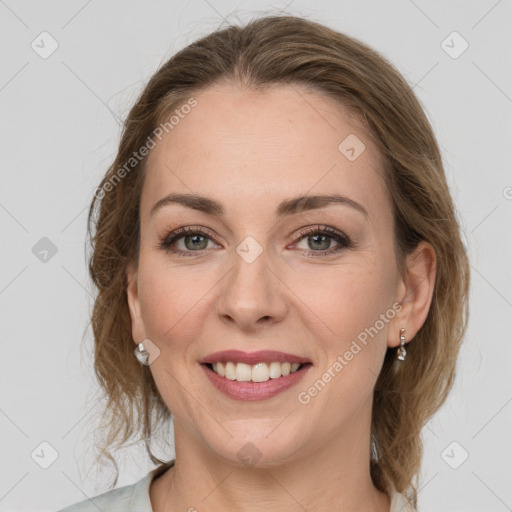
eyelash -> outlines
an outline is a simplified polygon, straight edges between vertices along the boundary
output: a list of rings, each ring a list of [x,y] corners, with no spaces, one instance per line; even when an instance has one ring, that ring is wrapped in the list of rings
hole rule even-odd
[[[331,227],[318,225],[318,226],[306,229],[301,232],[293,243],[298,243],[304,238],[315,235],[326,235],[338,242],[339,247],[333,250],[331,249],[324,251],[307,251],[307,256],[324,256],[331,255],[345,249],[353,247],[353,243],[349,237],[343,233],[338,231]],[[175,242],[181,238],[193,235],[200,235],[212,239],[211,233],[201,228],[191,227],[183,227],[171,232],[162,238],[159,243],[158,248],[165,251],[180,257],[186,256],[198,256],[193,253],[200,253],[206,250],[190,251],[175,250],[171,248]]]

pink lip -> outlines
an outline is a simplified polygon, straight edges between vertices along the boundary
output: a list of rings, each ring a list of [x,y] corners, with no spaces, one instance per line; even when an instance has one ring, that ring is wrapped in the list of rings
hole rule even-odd
[[[235,363],[239,362],[251,365],[263,362],[283,362],[297,363],[301,364],[311,362],[306,358],[300,357],[295,355],[277,351],[267,350],[249,353],[237,350],[226,350],[211,354],[199,361],[200,364],[220,362],[226,362],[230,361]]]
[[[230,398],[238,400],[250,401],[263,400],[268,399],[288,389],[302,379],[312,365],[308,363],[297,371],[286,376],[282,376],[276,379],[270,379],[267,381],[258,383],[252,382],[239,382],[235,380],[230,380],[217,374],[205,364],[201,364],[201,367],[211,382],[217,389]]]

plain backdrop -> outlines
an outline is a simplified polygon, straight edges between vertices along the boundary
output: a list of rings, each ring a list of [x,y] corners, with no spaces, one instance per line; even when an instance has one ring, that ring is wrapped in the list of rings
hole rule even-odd
[[[394,0],[383,2],[369,0],[265,2],[219,0],[129,1],[72,0],[55,2],[0,0],[0,128],[1,132],[0,245],[1,384],[0,407],[0,511],[53,511],[104,491],[105,476],[83,470],[91,451],[91,423],[99,410],[96,399],[98,391],[93,375],[90,332],[86,333],[92,292],[85,261],[86,213],[94,189],[114,157],[120,134],[120,124],[144,84],[159,66],[177,50],[218,27],[222,21],[243,21],[261,12],[286,12],[324,23],[368,43],[390,59],[410,82],[427,112],[440,143],[450,185],[460,216],[472,266],[470,326],[461,353],[456,384],[446,404],[424,429],[425,448],[419,502],[421,511],[499,512],[512,509],[511,429],[512,425],[511,327],[512,311],[512,181],[510,148],[512,143],[512,74],[510,65],[512,8],[511,0],[453,1]],[[134,483],[152,468],[137,444],[119,454],[121,469],[119,485]]]

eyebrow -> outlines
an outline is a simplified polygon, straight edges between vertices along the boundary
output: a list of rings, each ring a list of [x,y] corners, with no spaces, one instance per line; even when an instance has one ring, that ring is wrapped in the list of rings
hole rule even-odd
[[[314,195],[306,196],[304,195],[282,201],[276,210],[276,217],[283,217],[306,211],[322,208],[331,204],[339,204],[349,206],[363,214],[367,218],[369,218],[368,213],[362,205],[351,199],[341,195],[335,194],[327,195]],[[150,212],[150,216],[162,207],[174,204],[178,204],[204,213],[221,217],[224,216],[225,211],[221,203],[213,199],[202,196],[190,194],[179,194],[171,193],[155,203]]]

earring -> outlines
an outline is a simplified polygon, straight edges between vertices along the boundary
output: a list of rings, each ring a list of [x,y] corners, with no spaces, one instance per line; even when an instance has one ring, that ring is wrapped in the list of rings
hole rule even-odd
[[[134,351],[134,353],[136,357],[141,364],[146,366],[149,365],[149,353],[145,348],[143,343],[141,342]]]
[[[404,335],[405,329],[401,327],[400,334],[400,346],[397,351],[397,359],[401,361],[405,361],[406,351],[404,345],[405,340],[405,336]]]

